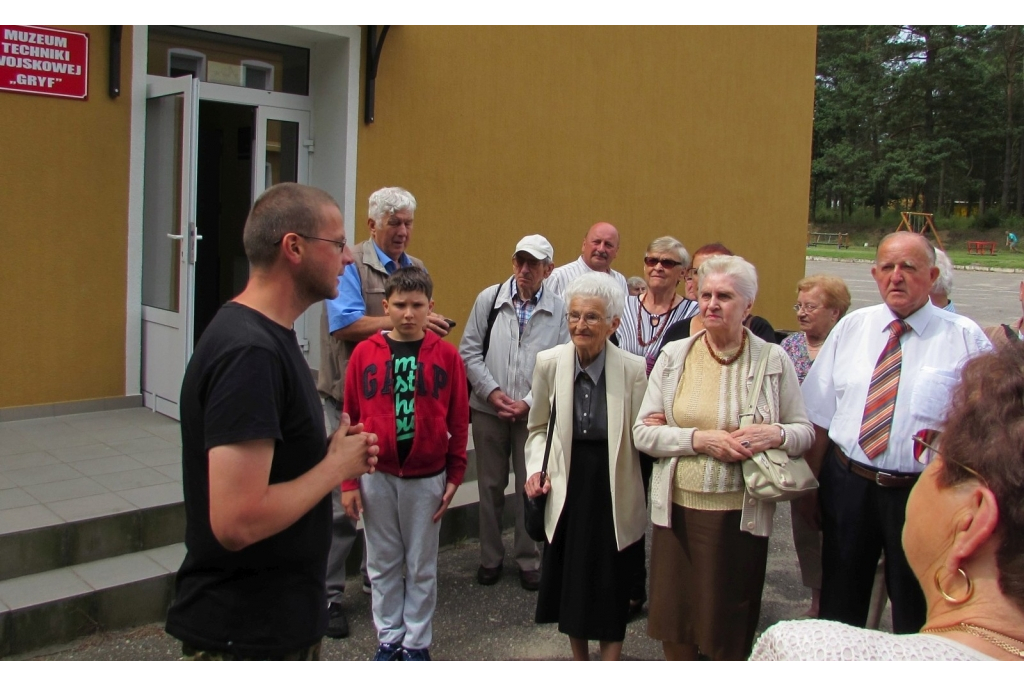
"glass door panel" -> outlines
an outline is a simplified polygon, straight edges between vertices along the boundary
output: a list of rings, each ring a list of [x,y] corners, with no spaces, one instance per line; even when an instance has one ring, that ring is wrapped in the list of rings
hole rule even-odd
[[[145,406],[177,419],[180,388],[186,364],[191,354],[192,297],[195,257],[199,237],[195,223],[195,173],[198,115],[198,80],[186,76],[178,78],[148,77],[147,88],[143,207],[142,320],[142,388]]]

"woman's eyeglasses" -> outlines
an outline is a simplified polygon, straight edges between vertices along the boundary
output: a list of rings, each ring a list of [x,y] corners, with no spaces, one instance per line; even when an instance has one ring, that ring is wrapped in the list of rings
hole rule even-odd
[[[958,461],[952,459],[938,451],[935,445],[939,443],[942,432],[934,429],[923,429],[913,436],[913,456],[919,463],[927,465],[933,461],[936,456],[941,456],[944,461],[955,465],[972,475],[984,485],[988,487],[986,480],[975,470]]]
[[[571,312],[566,315],[568,323],[573,325],[578,324],[581,320],[588,326],[595,326],[603,321],[607,320],[610,317],[604,317],[595,313],[591,312],[582,315],[577,312]]]
[[[644,259],[644,264],[649,267],[654,267],[659,264],[666,269],[670,269],[682,265],[682,262],[677,261],[665,258],[659,258],[646,256]]]
[[[811,305],[798,303],[794,304],[792,308],[794,312],[798,313],[802,310],[808,314],[811,314],[817,310],[823,307],[820,305]]]

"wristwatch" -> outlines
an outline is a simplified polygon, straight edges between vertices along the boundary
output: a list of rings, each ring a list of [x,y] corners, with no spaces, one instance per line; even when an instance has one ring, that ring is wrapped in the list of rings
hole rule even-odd
[[[784,428],[780,425],[776,424],[779,428],[780,429],[781,437],[780,448],[786,441],[786,432]]]

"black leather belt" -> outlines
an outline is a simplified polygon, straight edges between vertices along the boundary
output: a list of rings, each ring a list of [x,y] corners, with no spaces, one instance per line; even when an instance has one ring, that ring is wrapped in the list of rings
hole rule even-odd
[[[903,488],[912,487],[916,482],[920,474],[890,473],[872,469],[865,466],[856,461],[849,459],[838,447],[834,447],[834,452],[841,465],[847,470],[872,482],[881,487],[892,488]]]

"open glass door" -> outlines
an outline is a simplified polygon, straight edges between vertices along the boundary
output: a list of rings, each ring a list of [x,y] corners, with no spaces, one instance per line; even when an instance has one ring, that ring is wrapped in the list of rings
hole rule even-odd
[[[142,385],[145,406],[178,420],[180,388],[186,364],[192,352],[192,296],[196,248],[199,238],[195,222],[195,178],[198,112],[198,81],[189,76],[171,79],[150,76],[147,85],[143,210],[142,331],[143,362]]]
[[[309,171],[309,156],[312,146],[310,135],[310,115],[308,111],[262,106],[257,107],[256,141],[254,160],[253,197],[257,198],[265,189],[282,182],[308,183]],[[295,322],[294,328],[304,355],[309,351],[308,335],[318,334],[319,320],[313,321],[310,326],[311,333],[307,334],[307,312]]]

